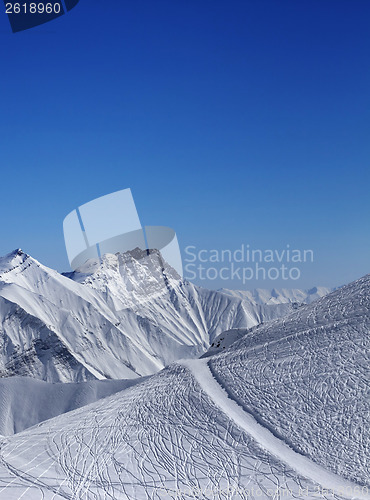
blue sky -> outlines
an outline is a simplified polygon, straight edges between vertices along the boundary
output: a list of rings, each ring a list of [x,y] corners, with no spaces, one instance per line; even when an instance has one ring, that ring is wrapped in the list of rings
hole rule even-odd
[[[200,282],[203,286],[242,288],[284,286],[340,285],[367,273],[369,269],[370,51],[370,3],[366,1],[296,1],[144,0],[124,2],[113,0],[82,0],[69,14],[35,29],[12,34],[5,14],[0,15],[0,58],[2,99],[0,106],[1,229],[0,255],[20,247],[45,264],[62,271],[69,268],[63,240],[62,220],[72,209],[99,196],[130,186],[143,224],[166,225],[175,228],[182,250],[190,244],[198,249],[237,249],[243,244],[262,249],[305,248],[314,249],[314,262],[303,266],[299,281],[223,282],[219,280]]]

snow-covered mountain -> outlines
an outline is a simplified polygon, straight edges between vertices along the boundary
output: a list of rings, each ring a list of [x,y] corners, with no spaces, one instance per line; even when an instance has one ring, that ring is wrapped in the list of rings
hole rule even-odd
[[[181,279],[172,268],[165,263],[157,250],[143,251],[137,249],[124,254],[106,255],[99,259],[92,259],[75,272],[64,275],[48,268],[20,250],[13,252],[0,260],[0,376],[28,376],[51,382],[76,382],[104,378],[125,379],[152,374],[177,359],[198,357],[206,351],[219,334],[232,328],[248,328],[291,312],[297,305],[291,302],[262,304],[245,298],[197,287]]]
[[[126,332],[115,315],[100,296],[88,287],[83,286],[42,265],[34,259],[20,251],[16,251],[0,260],[0,321],[1,335],[0,358],[0,372],[2,376],[15,375],[26,375],[52,382],[71,382],[92,379],[117,378],[130,378],[151,373],[163,367],[154,352],[147,351],[131,337]]]
[[[370,308],[370,275],[307,305],[300,307],[287,317],[250,329],[223,353],[203,359],[180,360],[135,386],[100,401],[50,420],[16,435],[2,439],[0,449],[0,489],[5,498],[90,499],[141,500],[165,498],[234,499],[312,498],[333,499],[369,499],[368,453],[370,437],[368,387]]]

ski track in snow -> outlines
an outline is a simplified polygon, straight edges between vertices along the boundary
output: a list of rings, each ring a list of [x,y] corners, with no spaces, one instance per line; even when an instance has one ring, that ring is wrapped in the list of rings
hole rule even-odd
[[[47,500],[148,500],[173,499],[232,500],[285,499],[289,498],[311,500],[316,498],[336,500],[346,498],[336,493],[318,494],[317,486],[310,478],[313,466],[311,461],[304,462],[309,468],[297,467],[297,456],[286,454],[286,445],[279,442],[275,451],[276,439],[263,429],[255,428],[245,412],[228,398],[226,394],[214,379],[204,361],[181,361],[171,366],[141,384],[98,402],[52,420],[3,440],[0,452],[0,499]],[[328,473],[320,471],[321,476],[313,478],[326,479]],[[330,482],[337,487],[339,482]]]
[[[184,360],[180,363],[190,369],[193,375],[201,387],[221,410],[234,422],[253,437],[262,448],[291,467],[298,473],[314,482],[318,484],[324,489],[332,491],[357,491],[361,486],[346,480],[324,469],[306,457],[296,452],[281,440],[274,436],[271,432],[256,421],[253,416],[249,414],[234,400],[230,399],[225,389],[221,387],[212,374],[208,364],[207,360]],[[370,495],[359,492],[356,496],[350,495],[345,498],[355,498],[369,500]]]

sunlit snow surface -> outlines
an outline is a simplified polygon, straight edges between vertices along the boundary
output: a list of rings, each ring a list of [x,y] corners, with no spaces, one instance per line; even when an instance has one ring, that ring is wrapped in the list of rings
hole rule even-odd
[[[244,432],[227,417],[201,389],[189,371],[181,366],[172,366],[141,385],[88,407],[60,417],[4,441],[1,451],[2,463],[0,483],[5,490],[0,491],[7,498],[42,498],[41,493],[47,498],[145,499],[150,498],[178,498],[181,491],[184,498],[262,498],[274,498],[271,493],[284,489],[292,492],[290,497],[312,499],[316,486],[297,474],[292,468],[262,450],[251,436]]]
[[[298,451],[311,457],[314,461],[343,476],[370,487],[370,453],[369,390],[370,274],[363,278],[333,293],[285,318],[255,329],[235,344],[223,355],[211,359],[210,366],[217,379],[243,407]]]
[[[366,345],[369,328],[369,294],[370,280],[368,276],[312,304],[301,308],[287,318],[253,330],[222,354],[202,360],[179,361],[138,385],[86,407],[58,417],[6,439],[1,443],[0,498],[49,499],[122,499],[201,498],[205,499],[262,498],[366,498],[366,463],[369,447],[369,428],[366,386],[367,382]],[[330,491],[321,490],[326,484]]]

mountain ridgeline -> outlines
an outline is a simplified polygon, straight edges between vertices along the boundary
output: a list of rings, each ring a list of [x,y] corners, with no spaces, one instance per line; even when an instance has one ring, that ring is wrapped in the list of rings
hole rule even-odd
[[[312,293],[301,291],[256,291],[254,297],[242,292],[214,291],[195,286],[184,280],[163,260],[159,251],[137,249],[123,254],[106,254],[100,259],[91,259],[75,272],[62,274],[48,268],[19,249],[0,259],[0,376],[27,376],[49,382],[76,382],[109,379],[128,379],[153,374],[177,359],[198,357],[207,351],[217,336],[230,329],[251,327],[288,314],[312,297]],[[329,289],[317,289],[317,296],[326,294]]]

